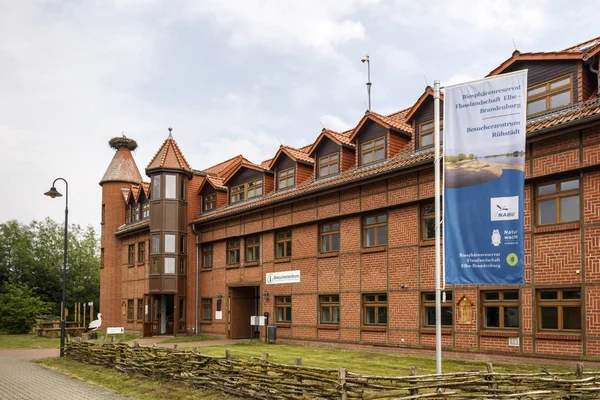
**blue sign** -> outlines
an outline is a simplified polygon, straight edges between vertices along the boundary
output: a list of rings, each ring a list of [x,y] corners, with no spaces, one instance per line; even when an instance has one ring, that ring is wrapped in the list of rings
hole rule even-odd
[[[446,282],[450,284],[522,284],[524,280],[524,216],[523,212],[527,92],[527,71],[520,71],[465,84],[446,88],[444,96],[444,224],[444,255]]]

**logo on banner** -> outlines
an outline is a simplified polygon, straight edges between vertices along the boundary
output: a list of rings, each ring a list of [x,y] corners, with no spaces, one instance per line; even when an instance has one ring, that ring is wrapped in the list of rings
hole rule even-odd
[[[511,197],[499,197],[490,199],[491,213],[491,221],[496,221],[517,220],[519,215],[519,196],[513,196]]]
[[[494,229],[491,237],[492,243],[493,245],[497,247],[498,246],[501,244],[501,235],[497,229]]]

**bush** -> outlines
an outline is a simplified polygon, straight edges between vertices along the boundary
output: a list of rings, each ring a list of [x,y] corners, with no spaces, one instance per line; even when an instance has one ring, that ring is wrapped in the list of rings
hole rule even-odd
[[[36,322],[36,318],[41,315],[49,312],[49,306],[38,297],[33,294],[32,290],[27,287],[12,283],[6,281],[0,290],[0,330],[12,334],[18,334],[29,333]]]

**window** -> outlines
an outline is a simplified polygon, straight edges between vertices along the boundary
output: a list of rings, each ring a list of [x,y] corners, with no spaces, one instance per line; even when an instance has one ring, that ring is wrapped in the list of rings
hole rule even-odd
[[[528,94],[527,113],[528,117],[558,108],[572,104],[572,91],[571,76],[568,75],[528,88]]]
[[[216,207],[216,195],[217,194],[214,193],[207,195],[204,196],[204,200],[203,204],[205,213],[207,211],[214,210]]]
[[[276,232],[276,258],[282,258],[291,257],[292,251],[292,233],[291,229],[286,231]]]
[[[140,213],[139,215],[140,210],[139,206],[136,206],[132,208],[132,222],[136,222],[140,220]]]
[[[205,321],[212,321],[212,299],[210,298],[203,298],[202,301],[202,320]]]
[[[282,189],[294,186],[295,180],[295,169],[296,168],[292,167],[291,168],[285,169],[278,172],[278,189]]]
[[[339,318],[340,308],[339,299],[339,295],[324,295],[319,297],[320,303],[320,324],[339,324]]]
[[[186,258],[183,258],[183,257],[179,259],[179,275],[185,275],[186,271]]]
[[[364,325],[387,325],[387,316],[388,312],[387,299],[387,294],[363,294],[363,311]]]
[[[184,321],[185,319],[185,299],[181,299],[180,297],[179,302],[179,321]]]
[[[141,263],[145,262],[145,242],[139,242],[138,245],[138,262]]]
[[[180,200],[185,200],[186,198],[186,178],[182,176],[181,178],[180,187]]]
[[[361,146],[361,164],[366,165],[380,161],[385,159],[385,137],[380,137],[380,138],[365,142]]]
[[[421,210],[422,228],[422,240],[430,240],[435,239],[435,206],[432,204],[422,206]]]
[[[560,290],[541,290],[537,292],[538,312],[538,326],[540,330],[569,331],[567,330],[577,331],[581,330],[582,319],[581,310],[581,289],[562,289]]]
[[[179,239],[179,253],[181,254],[185,254],[186,250],[186,236],[180,236]]]
[[[164,273],[167,274],[175,274],[175,258],[173,257],[165,257],[164,260]]]
[[[536,188],[537,225],[543,225],[556,224],[580,220],[580,184],[579,179],[571,179],[569,180],[564,180],[547,184],[539,184]]]
[[[132,299],[128,299],[127,306],[127,319],[129,320],[133,320],[134,318],[134,300]]]
[[[292,317],[292,309],[291,296],[279,296],[275,298],[276,310],[276,322],[281,323],[291,323]]]
[[[100,267],[103,268],[104,266],[104,248],[101,248],[100,255]]]
[[[335,252],[339,251],[340,243],[340,235],[339,222],[333,222],[321,225],[320,230],[320,252],[322,253]]]
[[[336,174],[339,172],[339,166],[338,162],[339,158],[339,153],[333,153],[332,154],[325,156],[319,158],[319,177],[324,177]]]
[[[435,327],[436,322],[435,299],[436,295],[434,291],[427,293],[422,294],[423,319],[424,317],[423,325],[426,327]],[[446,292],[446,302],[441,302],[441,326],[453,326],[453,296],[452,292]]]
[[[165,176],[165,198],[168,199],[176,199],[176,189],[177,179],[176,175],[172,175],[168,174],[166,175]]]
[[[519,328],[519,323],[520,319],[519,312],[519,290],[511,290],[509,291],[488,291],[482,292],[483,319],[484,327],[487,328],[504,329]]]
[[[102,204],[101,213],[101,224],[104,224],[105,222],[105,204]]]
[[[260,235],[250,236],[245,239],[246,253],[246,262],[254,262],[259,261],[260,253]]]
[[[233,203],[241,201],[245,199],[245,185],[240,185],[238,186],[232,187],[231,192],[231,198],[230,202]]]
[[[387,244],[387,214],[381,214],[379,215],[375,215],[363,217],[363,247],[371,247],[385,245]]]
[[[152,252],[153,254],[160,253],[160,235],[152,235]]]
[[[132,244],[128,246],[128,264],[133,264],[135,261],[135,244]]]
[[[139,321],[143,321],[144,309],[144,303],[143,298],[138,298],[137,301],[137,320]]]
[[[144,203],[142,206],[142,218],[145,219],[150,217],[150,204],[148,203]]]
[[[172,234],[165,234],[164,237],[164,242],[165,240],[164,247],[164,252],[167,253],[175,253],[175,245],[176,235]]]
[[[228,240],[227,246],[228,248],[228,264],[239,264],[240,262],[240,240],[239,238],[237,239],[232,239]]]
[[[258,179],[254,180],[231,188],[230,202],[233,203],[253,198],[259,196],[263,194],[263,182],[262,177]]]
[[[430,120],[419,125],[419,147],[421,148],[428,147],[434,145],[434,121]],[[443,136],[443,121],[444,120],[440,119],[440,141]]]
[[[130,224],[131,222],[131,206],[126,206],[125,220],[125,224]]]
[[[202,267],[205,268],[212,268],[213,266],[213,248],[212,244],[207,244],[209,245],[204,245],[202,248]]]
[[[152,257],[151,260],[151,274],[159,274],[160,272],[160,258],[158,257]]]
[[[161,176],[159,173],[158,175],[154,175],[152,181],[152,199],[160,199],[161,183]]]

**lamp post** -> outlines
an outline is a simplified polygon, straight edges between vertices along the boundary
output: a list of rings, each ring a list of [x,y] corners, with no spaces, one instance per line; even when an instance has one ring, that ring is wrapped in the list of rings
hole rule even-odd
[[[62,292],[61,315],[61,324],[60,347],[60,357],[64,357],[66,322],[66,314],[65,310],[66,304],[66,272],[67,262],[68,240],[68,182],[63,178],[56,178],[54,181],[50,190],[44,194],[52,198],[62,197],[62,194],[56,190],[55,183],[60,180],[64,182],[66,187],[65,196],[65,208],[64,245],[62,279]]]

